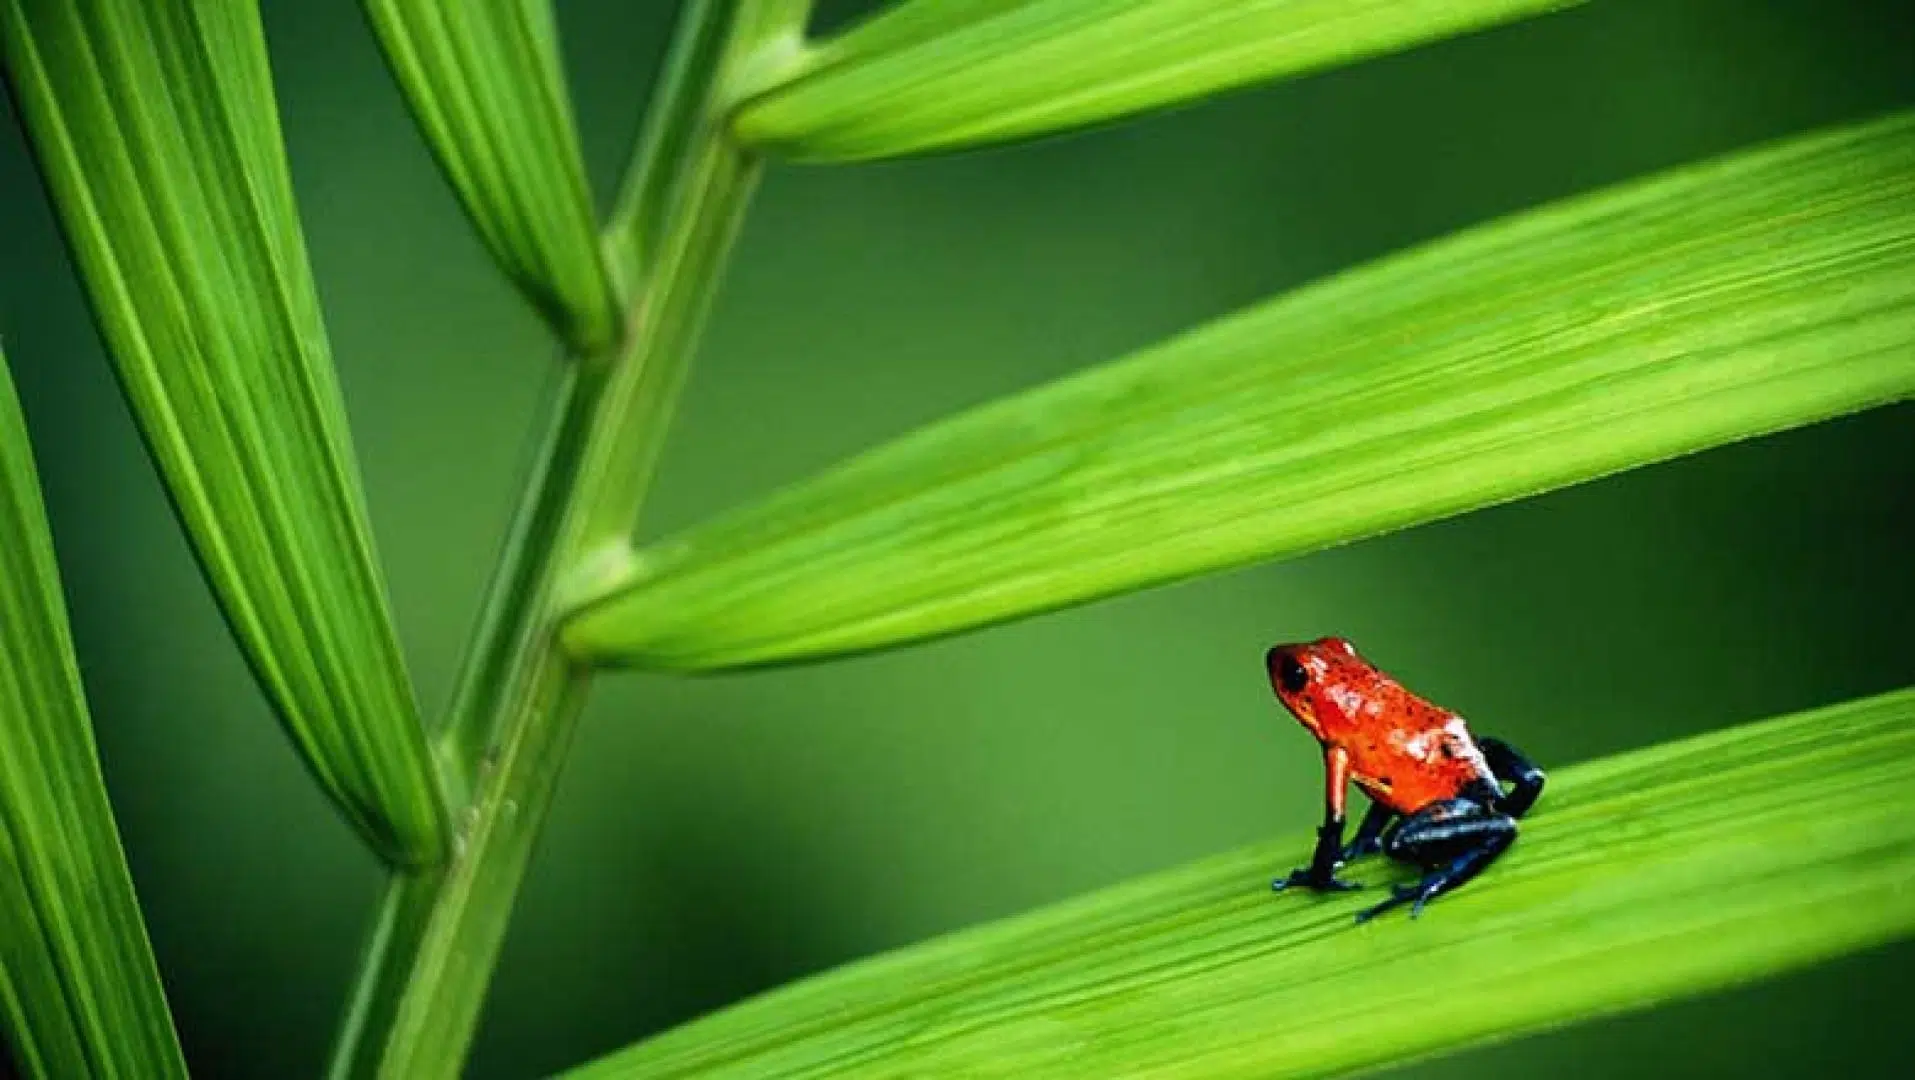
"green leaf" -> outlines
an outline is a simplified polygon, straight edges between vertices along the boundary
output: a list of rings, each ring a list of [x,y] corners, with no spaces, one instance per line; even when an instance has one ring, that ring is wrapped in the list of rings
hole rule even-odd
[[[1903,398],[1915,391],[1915,111],[1882,120],[1813,135],[1502,221],[1323,281],[1127,358],[937,424],[783,492],[640,551],[622,582],[576,588],[566,645],[596,663],[707,670],[866,650],[949,633],[1273,557],[1286,557],[1556,488],[1669,457]]]
[[[1285,1078],[1328,1075],[1420,1057],[1751,980],[1915,933],[1915,691],[1904,691],[1732,729],[1563,770],[1522,825],[1518,844],[1489,870],[1413,919],[1399,912],[1356,926],[1353,913],[1377,901],[1380,883],[1409,877],[1375,857],[1346,872],[1371,887],[1350,896],[1271,895],[1267,882],[1308,858],[1310,839],[1300,836],[1239,851],[828,972],[698,1020],[566,1075],[577,1078],[964,1076]]]
[[[350,820],[388,861],[437,862],[447,852],[447,829],[409,681],[396,643],[287,173],[257,9],[249,0],[0,0],[7,78],[120,381],[224,614],[307,763]]]
[[[1085,0],[909,0],[762,73],[766,87],[743,103],[735,119],[739,138],[798,160],[856,160],[954,148],[1067,130],[1170,105],[1267,79],[1300,75],[1573,5],[1578,0]]]
[[[32,1077],[181,1077],[186,1073],[102,781],[30,447],[4,356],[0,356],[0,958],[0,1014],[15,1065]]]
[[[600,251],[589,189],[560,58],[557,28],[549,0],[500,0],[475,4],[461,0],[364,0],[364,7],[419,124],[494,258],[573,349],[591,356],[611,346],[619,330],[617,298]]]

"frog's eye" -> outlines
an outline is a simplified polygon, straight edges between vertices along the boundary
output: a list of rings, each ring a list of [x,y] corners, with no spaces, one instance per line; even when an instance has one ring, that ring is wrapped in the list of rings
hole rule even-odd
[[[1279,681],[1283,690],[1290,693],[1300,693],[1308,684],[1308,671],[1291,655],[1286,653],[1279,659]]]

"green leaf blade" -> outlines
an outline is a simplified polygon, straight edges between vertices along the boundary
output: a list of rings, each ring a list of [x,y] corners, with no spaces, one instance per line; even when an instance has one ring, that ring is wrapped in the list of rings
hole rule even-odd
[[[1730,729],[1562,770],[1523,824],[1518,844],[1489,870],[1412,921],[1400,912],[1359,927],[1351,918],[1401,873],[1368,859],[1347,872],[1371,887],[1352,896],[1272,895],[1266,882],[1308,857],[1309,837],[1255,846],[847,966],[743,1002],[567,1074],[576,1078],[963,1076],[987,1077],[1152,1075],[1260,1079],[1331,1075],[1438,1053],[1752,980],[1915,933],[1915,690],[1906,690]]]
[[[1885,119],[1788,141],[1500,221],[1320,282],[1134,355],[924,429],[774,496],[641,550],[625,580],[578,593],[566,644],[597,663],[699,671],[801,660],[898,645],[1253,562],[1292,556],[1915,394],[1915,112]]]
[[[0,1015],[16,1066],[35,1077],[140,1076],[185,1078],[186,1071],[103,784],[28,438],[4,357],[0,355],[0,956]]]
[[[771,71],[775,84],[750,97],[737,111],[734,128],[741,140],[798,161],[863,160],[971,146],[1062,131],[1175,104],[1267,79],[1296,76],[1574,5],[1578,0],[1130,0],[910,0],[810,50],[796,62]]]
[[[601,252],[579,139],[563,73],[556,22],[549,0],[466,3],[459,0],[363,0],[390,67],[446,175],[494,259],[574,351],[590,357],[610,347],[619,335],[620,314],[616,291]]]
[[[307,764],[351,823],[387,860],[402,864],[437,863],[448,851],[447,823],[374,552],[343,406],[293,204],[257,9],[250,1],[206,6],[185,0],[6,0],[0,10],[7,79],[124,391],[198,558],[247,659]]]

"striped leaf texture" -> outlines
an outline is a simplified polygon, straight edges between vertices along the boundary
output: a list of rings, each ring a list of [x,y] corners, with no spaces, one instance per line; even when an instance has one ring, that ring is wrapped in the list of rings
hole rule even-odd
[[[916,641],[1266,559],[1291,556],[1907,397],[1915,390],[1915,111],[1744,152],[1517,216],[1322,281],[1131,356],[925,428],[773,496],[640,550],[619,579],[578,586],[567,645],[593,662],[704,671],[823,657]]]
[[[30,1077],[185,1078],[186,1072],[104,788],[27,434],[4,358],[0,355],[0,959],[0,1013],[13,1063]]]
[[[595,355],[615,342],[620,320],[616,296],[600,250],[591,197],[561,61],[557,24],[549,0],[364,0],[364,8],[427,141],[496,262],[575,352]]]
[[[0,0],[0,29],[8,80],[118,377],[207,578],[251,666],[309,767],[348,818],[385,859],[405,864],[437,862],[447,852],[447,828],[412,689],[397,644],[287,172],[257,7],[249,0]]]
[[[739,138],[797,160],[858,160],[953,149],[1065,131],[1177,104],[1259,81],[1301,75],[1570,6],[1581,0],[905,0],[851,30],[765,66],[764,87],[743,102],[734,121]]]
[[[1267,882],[1308,858],[1312,837],[1289,836],[844,967],[747,1000],[564,1075],[570,1080],[937,1077],[1095,1079],[1118,1076],[1262,1080],[1342,1075],[1734,985],[1915,934],[1915,690],[1904,690],[1645,749],[1563,770],[1524,821],[1514,848],[1480,876],[1413,919],[1399,911],[1358,926],[1352,916],[1408,874],[1372,857],[1344,871],[1367,888],[1335,897],[1271,893]]]

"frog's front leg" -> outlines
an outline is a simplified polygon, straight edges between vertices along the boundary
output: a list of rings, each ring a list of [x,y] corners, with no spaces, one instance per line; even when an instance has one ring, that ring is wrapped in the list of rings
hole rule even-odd
[[[1390,857],[1422,867],[1426,872],[1419,882],[1394,888],[1389,899],[1357,915],[1357,922],[1363,922],[1404,903],[1413,903],[1412,916],[1418,915],[1432,899],[1461,885],[1477,875],[1513,843],[1517,834],[1516,819],[1469,798],[1456,798],[1436,802],[1403,819],[1383,837],[1384,850]]]
[[[1341,747],[1325,747],[1326,785],[1325,817],[1318,830],[1317,841],[1310,864],[1272,882],[1272,889],[1277,892],[1293,886],[1306,886],[1318,891],[1350,891],[1362,886],[1335,877],[1335,871],[1342,865],[1345,797],[1349,776],[1349,756]]]

